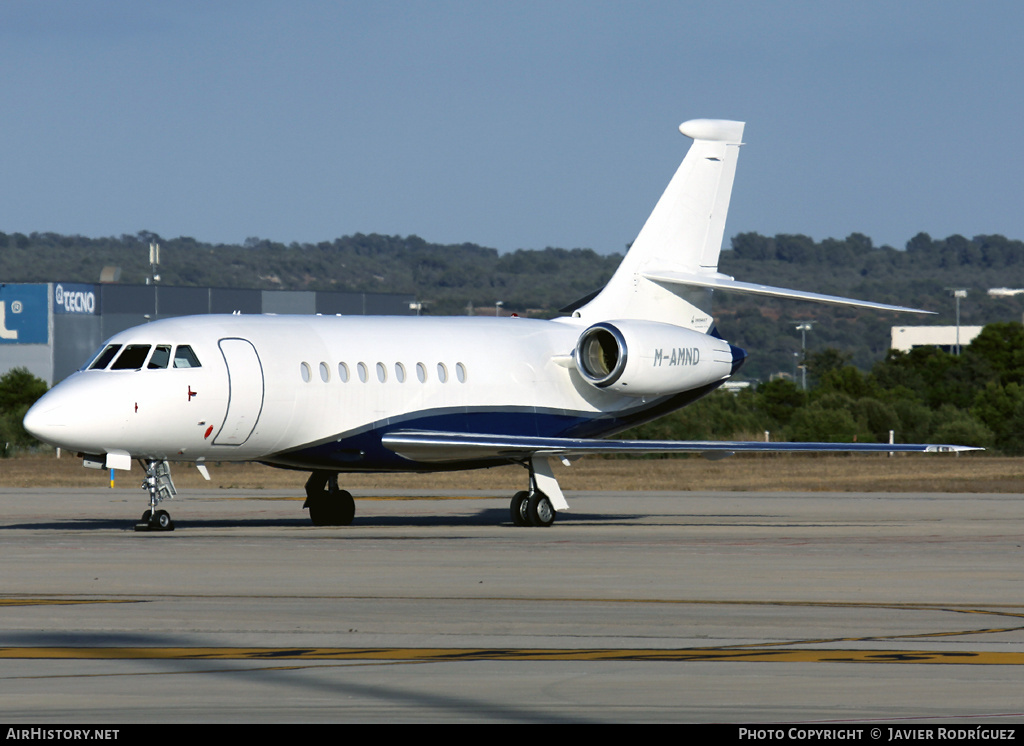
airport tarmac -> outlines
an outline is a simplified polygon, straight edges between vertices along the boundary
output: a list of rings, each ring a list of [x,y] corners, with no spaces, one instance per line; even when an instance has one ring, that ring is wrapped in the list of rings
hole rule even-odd
[[[1018,722],[1024,718],[1024,503],[1013,494],[712,493],[708,492],[568,493],[572,509],[549,528],[514,528],[508,518],[508,495],[356,492],[357,520],[350,527],[314,528],[306,519],[299,490],[184,490],[168,507],[178,527],[173,533],[135,533],[131,527],[146,506],[142,489],[0,489],[0,723],[332,722],[848,722]]]

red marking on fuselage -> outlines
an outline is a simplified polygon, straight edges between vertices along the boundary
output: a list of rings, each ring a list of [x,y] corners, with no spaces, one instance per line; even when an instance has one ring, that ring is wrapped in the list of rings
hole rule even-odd
[[[196,392],[192,391],[190,385],[188,388],[188,401],[192,401],[191,400],[195,395],[196,397],[198,392]]]
[[[209,426],[206,431],[204,437],[204,439],[208,439],[211,434],[213,430],[213,426]]]

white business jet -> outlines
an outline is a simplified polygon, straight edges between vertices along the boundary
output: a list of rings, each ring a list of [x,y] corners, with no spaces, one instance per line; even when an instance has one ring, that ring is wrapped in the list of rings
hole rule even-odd
[[[312,473],[305,486],[310,517],[315,525],[348,525],[356,512],[351,494],[338,487],[339,472],[422,472],[471,469],[518,462],[529,471],[529,487],[512,497],[510,512],[514,525],[549,526],[568,505],[548,461],[598,453],[698,452],[710,456],[742,451],[950,451],[959,446],[805,443],[630,441],[603,439],[692,403],[722,385],[741,365],[747,353],[721,339],[712,327],[709,298],[714,289],[898,311],[924,311],[741,282],[716,271],[744,123],[693,119],[678,128],[695,142],[609,283],[597,294],[558,319],[213,315],[169,319],[130,329],[112,337],[85,366],[42,397],[25,416],[24,427],[38,439],[83,455],[86,465],[129,470],[134,458],[144,466],[150,507],[136,526],[140,530],[173,530],[171,517],[157,505],[175,493],[168,462],[193,462],[208,479],[204,461],[253,461]]]

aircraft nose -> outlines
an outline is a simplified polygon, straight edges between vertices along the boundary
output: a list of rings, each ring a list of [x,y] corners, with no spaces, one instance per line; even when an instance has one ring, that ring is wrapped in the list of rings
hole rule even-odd
[[[103,422],[102,400],[97,396],[103,392],[96,389],[96,381],[86,380],[76,374],[49,391],[29,409],[22,421],[26,431],[38,440],[70,450],[87,450],[91,441],[95,439],[99,423]]]
[[[49,392],[35,402],[23,418],[23,426],[28,433],[38,440],[49,443],[59,445],[59,433],[65,429],[62,425],[61,407],[53,392]]]

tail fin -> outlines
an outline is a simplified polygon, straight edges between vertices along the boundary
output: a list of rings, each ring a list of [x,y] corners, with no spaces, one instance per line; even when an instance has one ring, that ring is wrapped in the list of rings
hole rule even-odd
[[[666,272],[678,272],[687,274],[716,273],[744,124],[732,121],[699,119],[686,122],[679,126],[680,132],[695,141],[611,280],[597,296],[573,314],[589,321],[616,318],[638,318],[671,323],[706,332],[711,324],[708,291],[660,283],[646,276]]]

